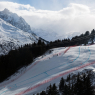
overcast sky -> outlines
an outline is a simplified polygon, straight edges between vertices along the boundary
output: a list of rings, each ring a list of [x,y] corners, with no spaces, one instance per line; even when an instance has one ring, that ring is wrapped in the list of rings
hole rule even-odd
[[[0,0],[0,11],[4,10],[4,8],[8,8],[11,11],[18,14],[20,16],[22,16],[31,27],[37,29],[42,29],[50,32],[54,32],[60,34],[58,35],[63,35],[64,37],[68,37],[72,35],[75,35],[79,33],[83,33],[88,30],[89,31],[90,31],[95,28],[95,0],[9,0],[3,1],[5,0]]]

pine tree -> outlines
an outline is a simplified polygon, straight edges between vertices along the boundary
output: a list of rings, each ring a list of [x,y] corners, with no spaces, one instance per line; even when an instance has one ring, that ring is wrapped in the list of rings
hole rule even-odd
[[[59,93],[55,84],[55,82],[52,87],[52,94],[50,95],[59,95]]]
[[[94,95],[93,92],[93,87],[90,85],[92,84],[90,80],[90,76],[89,73],[86,79],[86,86],[85,91],[85,95]]]
[[[52,91],[52,86],[51,83],[49,87],[47,87],[46,92],[48,95],[51,95]]]
[[[72,94],[70,95],[74,95],[74,84],[72,84],[70,93]]]
[[[84,38],[84,43],[85,45],[88,44],[89,37],[88,37],[90,33],[88,32],[90,31],[86,31],[84,35],[85,39]]]
[[[63,89],[62,95],[69,95],[68,92],[69,87],[65,84],[64,87],[64,91]]]
[[[64,77],[62,77],[59,84],[59,91],[62,92],[63,92],[64,88],[65,82],[63,78]]]
[[[39,94],[42,95],[46,95],[46,93],[47,92],[43,91]]]
[[[91,32],[91,40],[93,44],[95,42],[93,41],[95,37],[95,31],[94,28]]]
[[[77,80],[74,87],[76,95],[84,95],[82,94],[83,92],[83,87],[82,89],[83,85],[83,84],[80,78],[80,74],[78,72],[77,79]]]
[[[38,45],[41,45],[42,44],[41,40],[38,40]]]

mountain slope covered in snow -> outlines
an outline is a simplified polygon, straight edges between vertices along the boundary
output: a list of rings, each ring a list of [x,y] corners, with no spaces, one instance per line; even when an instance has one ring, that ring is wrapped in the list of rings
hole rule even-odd
[[[8,9],[4,9],[4,10],[0,12],[0,18],[7,22],[20,29],[26,32],[32,32],[30,27],[25,21],[22,17],[20,17],[15,13],[10,12]]]
[[[61,39],[63,39],[63,36],[59,36],[57,33],[44,30],[40,29],[36,29],[32,28],[32,29],[36,34],[38,36],[48,41],[54,41],[60,38]]]
[[[9,52],[9,50],[14,49],[17,47],[18,47],[25,44],[30,44],[28,43],[33,44],[31,43],[38,41],[36,40],[35,40],[32,34],[27,32],[23,32],[25,31],[18,29],[20,28],[17,28],[6,22],[0,18],[0,52],[1,56],[3,54],[5,54]]]
[[[28,25],[28,24],[23,18],[19,16],[15,13],[10,12],[9,10],[5,8],[3,11],[0,11],[0,18],[7,22],[20,29],[24,31],[24,32],[28,32],[32,34],[32,36],[35,40],[38,39],[38,38],[35,33],[33,33],[30,27],[30,25]]]
[[[33,42],[37,42],[39,39],[38,35],[37,37],[35,33],[33,33],[30,27],[22,17],[20,17],[16,14],[11,12],[7,9],[2,10],[4,11],[0,11],[0,55],[2,55],[6,54],[11,50],[16,48],[22,45],[28,44],[32,44]]]
[[[58,48],[54,48],[51,53],[47,52],[46,51],[45,55],[41,56],[36,59],[35,60],[32,64],[25,69],[20,71],[22,72],[18,74],[15,74],[15,76],[12,76],[9,80],[4,82],[0,84],[0,95],[32,95],[46,89],[46,87],[50,85],[51,82],[51,84],[55,83],[58,84],[61,77],[67,78],[65,77],[70,73],[74,73],[74,74],[78,72],[83,71],[85,69],[89,69],[95,71],[95,57],[94,59],[95,53],[94,55],[95,49],[95,45],[91,45],[93,46],[81,46],[71,47],[63,48],[65,47]],[[93,84],[95,84],[94,82]]]

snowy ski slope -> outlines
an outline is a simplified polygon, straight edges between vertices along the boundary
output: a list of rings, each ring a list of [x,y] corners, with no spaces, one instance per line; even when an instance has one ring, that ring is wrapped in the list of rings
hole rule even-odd
[[[29,66],[25,69],[26,68],[21,69],[19,74],[16,74],[9,79],[9,80],[4,82],[0,84],[0,95],[32,95],[42,91],[43,90],[45,90],[47,86],[54,83],[58,84],[62,76],[63,77],[65,78],[69,73],[76,73],[85,69],[91,69],[95,70],[95,53],[94,55],[95,49],[95,45],[90,45],[92,46],[84,46],[68,47],[64,48],[64,47],[52,49],[53,50],[52,53],[49,54],[48,52],[44,55],[39,57]]]

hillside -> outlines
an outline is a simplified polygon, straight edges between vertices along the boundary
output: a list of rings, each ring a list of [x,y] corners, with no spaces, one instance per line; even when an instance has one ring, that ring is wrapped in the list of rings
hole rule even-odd
[[[95,45],[90,45],[92,46],[84,46],[68,47],[54,48],[51,53],[47,52],[44,55],[37,58],[35,60],[32,64],[25,69],[21,69],[19,72],[21,73],[17,73],[8,80],[0,84],[0,95],[27,95],[25,94],[29,95],[36,94],[38,92],[42,92],[40,91],[45,90],[48,85],[55,83],[58,85],[59,81],[63,75],[63,79],[64,78],[70,73],[74,73],[74,74],[78,72],[83,71],[85,69],[89,69],[95,71],[95,60],[94,55],[95,49]],[[94,81],[93,84],[94,86]]]

